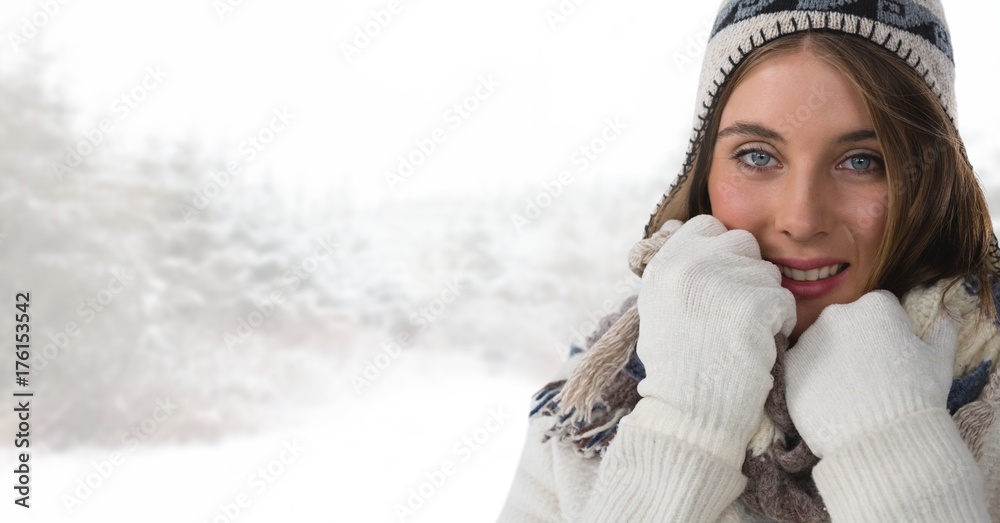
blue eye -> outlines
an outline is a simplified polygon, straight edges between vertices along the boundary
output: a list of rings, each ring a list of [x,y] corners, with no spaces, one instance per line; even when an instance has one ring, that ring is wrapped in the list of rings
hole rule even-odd
[[[881,166],[881,160],[871,155],[863,154],[850,157],[840,165],[848,170],[863,171],[869,171],[877,168]]]
[[[741,158],[748,164],[755,167],[766,167],[774,159],[771,155],[762,151],[751,151],[749,152],[741,153]]]
[[[853,168],[861,170],[865,170],[870,168],[872,162],[871,158],[859,157],[851,158],[851,164]]]

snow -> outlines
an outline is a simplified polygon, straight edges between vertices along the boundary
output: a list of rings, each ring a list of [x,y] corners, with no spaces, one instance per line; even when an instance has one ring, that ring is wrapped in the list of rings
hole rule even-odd
[[[122,456],[91,493],[77,489],[90,473],[94,485],[101,464],[111,463],[110,451],[79,449],[69,453],[38,451],[33,454],[33,509],[24,512],[5,507],[8,515],[25,522],[190,521],[270,522],[275,521],[400,521],[421,522],[483,520],[495,518],[510,482],[526,429],[525,407],[537,383],[520,376],[495,372],[476,358],[449,353],[404,352],[386,372],[386,376],[356,395],[309,410],[305,421],[285,428],[273,428],[255,436],[228,439],[219,445],[158,445],[153,448],[116,448]],[[433,489],[426,487],[413,514],[398,518],[394,507],[406,505],[411,492],[444,467],[448,471]],[[67,510],[65,496],[87,496]],[[243,507],[236,503],[245,494]]]

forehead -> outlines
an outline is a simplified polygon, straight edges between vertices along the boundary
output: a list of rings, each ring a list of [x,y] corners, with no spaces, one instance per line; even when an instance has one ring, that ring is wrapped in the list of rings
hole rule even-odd
[[[808,49],[779,54],[768,58],[756,65],[734,86],[721,115],[721,128],[739,121],[751,120],[797,132],[807,128],[829,129],[838,133],[847,128],[871,127],[871,119],[860,93],[852,81],[834,66]]]

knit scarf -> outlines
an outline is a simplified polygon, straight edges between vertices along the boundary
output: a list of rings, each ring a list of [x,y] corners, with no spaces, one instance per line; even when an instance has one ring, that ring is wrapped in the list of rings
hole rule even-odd
[[[645,370],[635,350],[639,329],[637,295],[625,300],[619,311],[605,317],[585,342],[586,350],[572,345],[568,364],[572,369],[567,379],[550,382],[534,396],[531,417],[549,417],[553,423],[544,438],[556,437],[587,458],[600,458],[616,434],[619,421],[632,410],[641,397],[636,386],[645,376]],[[919,336],[923,335],[942,303],[960,314],[959,342],[947,407],[974,456],[979,460],[983,447],[984,434],[996,421],[996,405],[1000,404],[1000,374],[992,366],[1000,351],[1000,321],[978,321],[978,282],[971,277],[952,287],[945,281],[911,290],[901,300]],[[781,334],[775,337],[777,356],[771,372],[774,384],[766,400],[761,424],[749,443],[742,471],[749,480],[740,498],[745,508],[780,522],[829,521],[829,516],[810,472],[819,460],[799,436],[787,410],[783,371],[788,340]],[[640,278],[646,265],[680,224],[671,220],[652,236],[637,243],[629,253],[630,268]]]

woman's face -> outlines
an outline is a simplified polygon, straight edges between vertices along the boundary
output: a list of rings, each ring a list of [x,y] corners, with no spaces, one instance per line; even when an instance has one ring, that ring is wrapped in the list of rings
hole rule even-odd
[[[814,322],[826,305],[851,302],[862,296],[884,229],[888,206],[888,186],[880,148],[861,96],[845,76],[807,50],[771,58],[751,70],[733,92],[723,110],[707,184],[713,215],[729,228],[751,231],[760,245],[762,257],[778,266],[782,273],[782,285],[796,296],[797,323],[791,337],[793,341]]]

